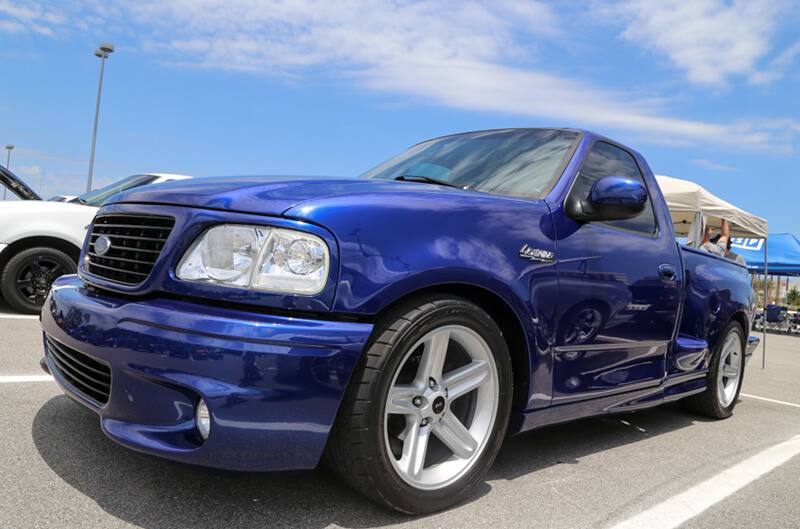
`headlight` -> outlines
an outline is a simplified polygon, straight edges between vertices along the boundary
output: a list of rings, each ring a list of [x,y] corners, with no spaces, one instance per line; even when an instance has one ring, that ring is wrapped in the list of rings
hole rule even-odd
[[[194,241],[181,260],[177,270],[177,278],[184,280],[202,282],[281,293],[311,295],[319,293],[326,284],[329,268],[329,252],[326,243],[319,237],[306,233],[288,229],[248,225],[224,224],[210,228]]]

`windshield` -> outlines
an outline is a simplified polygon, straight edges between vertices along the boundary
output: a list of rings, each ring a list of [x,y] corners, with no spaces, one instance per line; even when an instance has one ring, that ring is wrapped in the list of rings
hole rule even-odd
[[[72,202],[80,202],[81,204],[98,207],[102,206],[108,198],[115,194],[128,189],[150,183],[156,178],[152,175],[134,175],[103,187],[88,192],[72,200]]]
[[[544,129],[526,129],[477,132],[455,135],[424,142],[362,174],[361,178],[390,180],[401,179],[420,181],[426,179],[430,182],[436,180],[460,187],[499,195],[535,198],[542,198],[550,189],[558,176],[557,171],[578,136],[578,132]]]

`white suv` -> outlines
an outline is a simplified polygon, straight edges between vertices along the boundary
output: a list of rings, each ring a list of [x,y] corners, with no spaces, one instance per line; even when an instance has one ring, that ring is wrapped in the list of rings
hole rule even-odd
[[[0,167],[0,182],[23,200],[15,201],[0,201],[0,289],[5,300],[15,311],[38,314],[53,281],[61,275],[75,273],[78,259],[87,229],[99,207],[114,194],[135,187],[174,180],[191,178],[185,175],[165,174],[143,174],[130,176],[112,184],[92,191],[66,202],[42,201],[33,191],[6,169]]]

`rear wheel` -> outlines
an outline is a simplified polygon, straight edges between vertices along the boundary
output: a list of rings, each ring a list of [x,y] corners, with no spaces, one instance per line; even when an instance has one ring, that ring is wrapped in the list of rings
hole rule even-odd
[[[439,510],[463,500],[475,485],[481,482],[494,459],[505,435],[512,395],[511,365],[507,346],[498,327],[485,311],[468,301],[455,298],[427,298],[403,306],[378,323],[372,342],[348,389],[328,445],[326,459],[336,472],[356,489],[376,501],[399,511],[416,514]]]
[[[39,312],[54,280],[62,275],[75,273],[76,265],[72,258],[66,254],[53,248],[45,247],[35,247],[21,251],[10,259],[4,268],[0,282],[2,286],[3,296],[13,310],[24,313],[34,314]]]
[[[730,322],[723,331],[711,360],[707,377],[707,388],[705,392],[686,398],[682,402],[688,410],[713,418],[722,419],[731,416],[738,399],[742,384],[745,364],[745,344],[744,333],[739,323],[735,322]]]

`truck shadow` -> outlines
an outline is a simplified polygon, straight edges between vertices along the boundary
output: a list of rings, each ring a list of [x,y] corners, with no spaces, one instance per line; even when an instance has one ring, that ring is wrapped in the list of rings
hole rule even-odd
[[[171,462],[128,450],[107,439],[100,430],[97,417],[63,395],[45,402],[33,421],[32,437],[39,453],[48,466],[64,481],[91,499],[111,516],[144,528],[169,527],[289,527],[322,528],[333,524],[352,528],[381,526],[410,521],[410,517],[384,510],[354,493],[334,476],[323,470],[283,473],[236,473],[200,468]],[[591,419],[523,434],[507,440],[485,484],[478,488],[470,502],[478,500],[491,491],[490,481],[513,479],[561,464],[580,464],[582,457],[689,426],[699,419],[669,406],[614,418]]]

